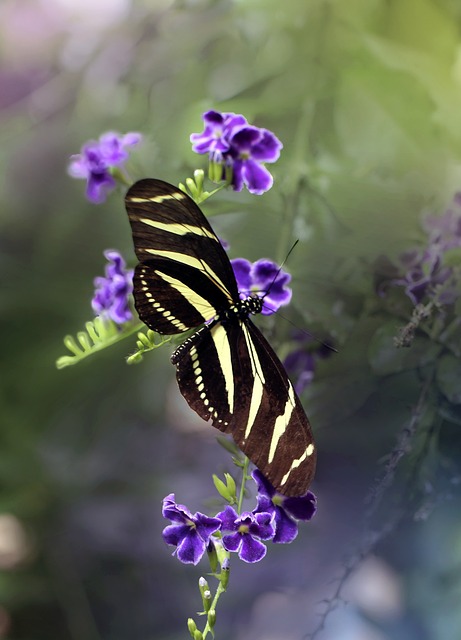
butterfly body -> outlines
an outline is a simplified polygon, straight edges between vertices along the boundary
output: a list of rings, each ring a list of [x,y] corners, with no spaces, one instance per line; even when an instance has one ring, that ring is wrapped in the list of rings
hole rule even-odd
[[[227,255],[207,220],[196,204],[184,193],[172,185],[159,180],[146,179],[138,182],[129,189],[126,199],[136,253],[140,262],[135,269],[134,282],[135,305],[140,317],[151,329],[164,334],[177,334],[193,328],[197,330],[176,349],[171,358],[176,367],[179,388],[191,408],[221,431],[231,434],[237,444],[278,490],[287,495],[304,495],[314,475],[316,455],[309,422],[280,361],[264,337],[249,317],[262,311],[264,299],[253,295],[241,301],[231,265]]]

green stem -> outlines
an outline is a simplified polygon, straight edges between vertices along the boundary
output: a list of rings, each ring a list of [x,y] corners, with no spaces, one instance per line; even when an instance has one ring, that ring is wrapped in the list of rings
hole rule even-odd
[[[242,469],[242,480],[240,488],[239,496],[238,500],[237,509],[238,514],[242,513],[241,512],[245,491],[246,482],[248,475],[248,469],[250,461],[246,456],[244,462]]]
[[[219,582],[217,590],[210,607],[210,610],[216,610],[216,607],[220,596],[227,590],[223,587],[221,582]],[[208,633],[213,633],[213,629],[210,626],[208,620],[203,631],[203,640],[207,637]]]

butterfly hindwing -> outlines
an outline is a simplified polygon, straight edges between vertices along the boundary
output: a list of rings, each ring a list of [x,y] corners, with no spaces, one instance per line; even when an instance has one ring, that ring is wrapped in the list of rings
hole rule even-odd
[[[250,320],[242,321],[236,318],[235,321],[203,328],[179,347],[173,360],[177,367],[177,379],[180,390],[191,407],[205,420],[212,420],[212,424],[223,432],[230,433],[239,447],[262,472],[274,486],[287,495],[301,495],[305,493],[314,475],[316,457],[311,429],[305,413],[280,361],[261,333]]]
[[[160,180],[146,179],[136,183],[128,190],[125,201],[131,225],[136,254],[140,262],[136,270],[134,281],[135,305],[141,318],[149,327],[162,333],[178,333],[197,326],[214,317],[218,310],[229,306],[238,296],[236,281],[228,258],[221,244],[202,212],[189,196],[171,185]]]
[[[260,459],[254,462],[261,470],[266,464],[270,472],[266,475],[273,485],[287,495],[303,495],[313,480],[316,464],[316,452],[311,427],[300,401],[277,355],[257,327],[249,319],[242,327],[247,333],[246,337],[251,361],[256,370],[253,394],[261,395],[261,402],[248,433],[247,440],[253,440],[255,444],[260,442]],[[253,452],[249,449],[248,457],[252,460]],[[260,438],[266,432],[266,438]]]

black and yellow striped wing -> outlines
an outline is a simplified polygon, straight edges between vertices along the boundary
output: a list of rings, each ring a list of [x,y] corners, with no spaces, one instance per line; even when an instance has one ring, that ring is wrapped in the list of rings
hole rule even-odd
[[[232,436],[239,447],[278,490],[287,495],[304,495],[315,474],[316,456],[311,429],[305,413],[280,361],[260,331],[250,320],[226,324],[216,323],[211,328],[205,327],[191,337],[172,357],[177,367],[177,380],[181,392],[191,406],[203,419],[212,421],[213,426]]]
[[[131,187],[126,196],[126,205],[132,227],[136,253],[140,261],[135,271],[134,284],[135,304],[140,317],[148,326],[161,333],[178,333],[194,327],[201,327],[176,350],[171,359],[177,368],[177,379],[180,390],[190,406],[203,418],[225,433],[230,433],[239,447],[278,490],[287,495],[302,495],[307,491],[315,471],[316,454],[309,422],[280,361],[261,333],[249,319],[249,315],[261,309],[253,300],[241,301],[230,262],[223,248],[200,209],[186,194],[169,184],[158,180],[142,180]]]
[[[163,334],[176,334],[198,326],[216,316],[219,310],[229,307],[238,296],[237,286],[230,262],[222,246],[205,217],[192,199],[174,186],[160,180],[146,179],[138,182],[130,188],[126,196],[126,205],[132,229],[135,252],[140,262],[135,269],[134,282],[135,305],[141,319],[152,329]]]

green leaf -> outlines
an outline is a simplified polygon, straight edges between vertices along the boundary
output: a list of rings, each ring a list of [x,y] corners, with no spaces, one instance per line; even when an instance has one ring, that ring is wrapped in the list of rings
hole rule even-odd
[[[426,125],[432,114],[432,103],[417,79],[406,73],[388,69],[384,67],[368,55],[355,65],[346,70],[342,77],[335,117],[338,136],[342,147],[348,156],[354,158],[364,170],[373,170],[387,166],[391,171],[406,169],[418,162],[423,150],[434,144],[433,133]],[[409,103],[414,108],[408,109]]]
[[[234,480],[230,474],[225,473],[226,482],[223,482],[217,475],[213,474],[213,481],[216,488],[218,492],[225,500],[231,504],[236,504],[236,485]]]
[[[335,421],[343,421],[358,412],[376,390],[378,385],[375,377],[365,368],[352,368],[347,374],[332,375],[316,381],[309,388],[306,403],[308,410],[309,418],[313,424],[328,424]]]
[[[64,341],[65,345],[72,355],[65,355],[60,357],[56,362],[57,369],[61,369],[73,365],[101,350],[120,342],[140,328],[140,323],[127,323],[122,327],[109,319],[98,316],[92,321],[86,322],[85,327],[86,331],[81,331],[77,333],[76,338],[70,335],[65,336]]]
[[[172,336],[163,336],[149,329],[145,332],[139,332],[137,336],[137,343],[136,341],[137,350],[127,358],[127,364],[137,364],[142,361],[144,353],[158,348],[171,341]]]
[[[455,247],[444,251],[442,259],[445,266],[460,267],[461,265],[461,247]]]
[[[216,439],[219,445],[231,454],[235,456],[240,456],[242,455],[236,444],[231,440],[224,436],[218,435]]]
[[[460,359],[452,355],[448,354],[441,357],[437,365],[436,374],[436,379],[440,390],[447,399],[452,403],[456,405],[461,404],[461,363]]]

